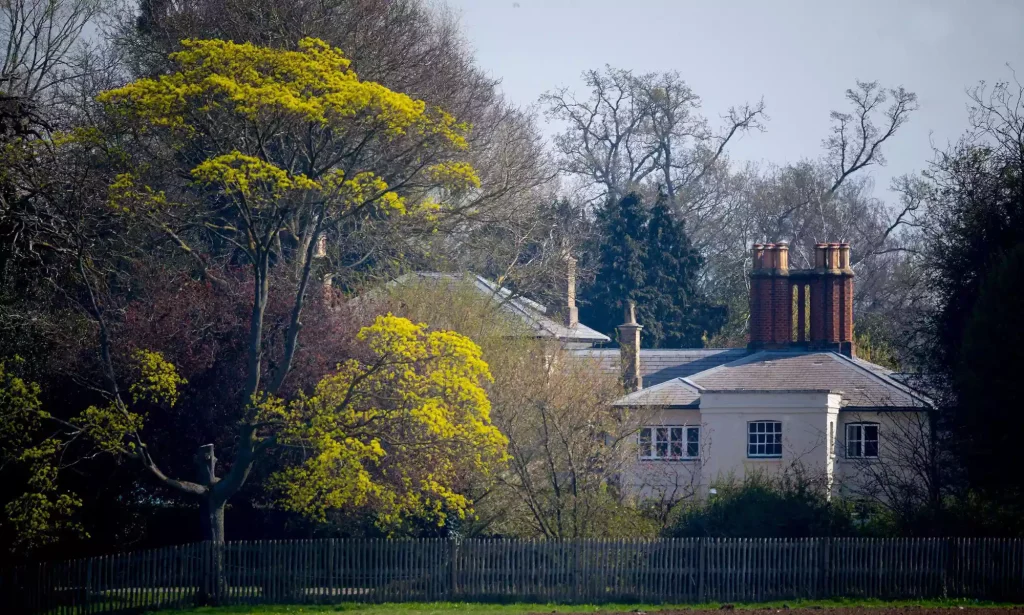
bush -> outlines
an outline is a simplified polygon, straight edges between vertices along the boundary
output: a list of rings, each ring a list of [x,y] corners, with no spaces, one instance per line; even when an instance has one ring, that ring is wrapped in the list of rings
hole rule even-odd
[[[822,489],[799,477],[784,476],[777,479],[754,474],[740,482],[733,480],[717,483],[712,486],[715,491],[706,501],[686,504],[679,512],[674,523],[664,533],[671,537],[771,537],[782,538],[853,535],[857,533],[850,507],[842,503],[829,500]]]

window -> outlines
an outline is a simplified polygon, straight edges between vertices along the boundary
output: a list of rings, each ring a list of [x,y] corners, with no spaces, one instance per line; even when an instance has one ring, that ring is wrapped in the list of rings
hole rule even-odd
[[[748,457],[757,458],[779,458],[782,454],[782,423],[777,421],[756,421],[748,423]]]
[[[846,425],[846,457],[852,459],[878,458],[878,443],[879,425],[874,423],[851,423]]]
[[[641,428],[639,438],[641,459],[656,460],[667,460],[690,459],[696,458],[699,454],[700,428],[696,426],[654,426]]]

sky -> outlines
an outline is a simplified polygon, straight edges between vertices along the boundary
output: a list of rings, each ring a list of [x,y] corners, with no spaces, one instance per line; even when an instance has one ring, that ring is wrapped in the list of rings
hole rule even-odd
[[[1014,79],[1009,64],[1024,82],[1024,0],[502,0],[446,0],[456,12],[481,68],[500,81],[507,98],[522,106],[534,105],[542,93],[565,85],[584,97],[580,73],[607,64],[640,72],[676,70],[703,101],[703,114],[714,122],[729,106],[764,98],[769,119],[765,133],[750,133],[729,146],[733,161],[762,161],[782,164],[820,156],[822,139],[828,134],[830,110],[846,110],[845,91],[859,80],[878,81],[885,86],[902,86],[918,94],[920,109],[886,146],[887,167],[872,170],[876,196],[886,198],[891,177],[923,170],[936,147],[955,140],[967,126],[967,99],[965,89],[978,83]],[[543,127],[550,136],[558,127],[548,123]]]

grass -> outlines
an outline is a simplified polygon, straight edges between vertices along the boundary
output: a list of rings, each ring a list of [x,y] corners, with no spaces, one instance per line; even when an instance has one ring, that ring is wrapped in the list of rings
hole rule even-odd
[[[527,603],[505,604],[470,603],[396,603],[374,604],[343,603],[334,605],[278,605],[205,607],[176,611],[160,611],[159,615],[185,615],[189,614],[228,615],[326,614],[341,613],[348,615],[525,615],[531,613],[599,613],[640,611],[649,612],[684,609],[717,610],[722,606],[718,603],[691,605],[616,604],[588,605]],[[793,608],[820,607],[828,608],[849,607],[896,607],[909,606],[932,607],[1008,607],[1012,604],[967,600],[885,601],[880,600],[797,600],[784,602],[752,603],[735,603],[736,609],[780,609],[785,605]]]

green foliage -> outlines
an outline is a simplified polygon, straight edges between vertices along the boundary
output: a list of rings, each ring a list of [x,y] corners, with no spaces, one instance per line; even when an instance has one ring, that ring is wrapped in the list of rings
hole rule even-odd
[[[975,485],[981,486],[999,501],[1011,502],[1016,506],[1024,506],[1024,482],[1009,475],[1003,469],[1013,467],[1017,462],[1015,435],[1024,430],[1024,419],[1019,410],[1019,385],[1024,364],[1024,295],[1021,291],[1021,284],[1024,279],[1024,242],[1006,252],[984,279],[964,331],[959,363],[955,371],[956,386],[962,409],[957,418],[969,441],[964,454]]]
[[[662,195],[650,210],[636,193],[632,193],[618,201],[610,203],[599,213],[600,243],[596,280],[581,295],[586,323],[615,338],[615,327],[623,322],[625,304],[632,299],[636,304],[638,322],[645,327],[641,336],[646,347],[700,347],[726,323],[725,307],[711,305],[698,288],[698,279],[704,261],[692,246],[683,226],[669,209]]]
[[[664,533],[674,537],[765,537],[788,538],[850,535],[854,533],[853,519],[850,510],[841,503],[827,500],[821,488],[797,477],[785,475],[779,478],[769,478],[756,474],[745,478],[742,482],[730,481],[720,482],[712,485],[718,494],[709,495],[707,501],[684,504],[674,524]]]

